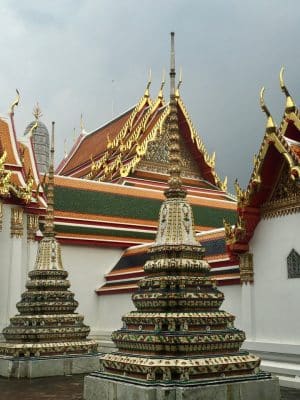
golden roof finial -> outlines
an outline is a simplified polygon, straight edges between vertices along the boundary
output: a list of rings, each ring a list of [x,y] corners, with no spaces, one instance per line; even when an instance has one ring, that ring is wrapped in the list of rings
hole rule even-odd
[[[37,122],[41,116],[42,118],[42,114],[43,115],[38,102],[37,103],[33,110],[33,115],[35,118]]]
[[[152,72],[150,67],[149,72],[149,74],[148,81],[144,95],[144,97],[148,97],[150,96],[149,89],[152,82]]]
[[[12,116],[14,113],[14,109],[17,105],[18,106],[20,99],[20,95],[18,89],[16,89],[17,96],[16,97],[16,98],[12,103],[9,110],[9,112]]]
[[[27,134],[27,137],[31,138],[34,132],[38,126],[38,120],[36,120],[30,129]]]
[[[280,82],[280,86],[282,91],[285,95],[286,97],[286,101],[285,112],[290,113],[295,111],[296,107],[294,101],[290,95],[290,94],[285,84],[283,76],[284,74],[284,67],[282,67],[280,71],[279,78]]]
[[[221,189],[225,192],[227,192],[228,186],[228,178],[229,177],[225,176],[224,180],[221,185]]]
[[[55,122],[52,122],[51,146],[50,153],[50,160],[48,176],[47,197],[47,212],[45,217],[44,236],[47,237],[55,237],[54,226],[54,134]]]
[[[68,155],[67,150],[67,139],[64,139],[64,158],[66,159]]]
[[[160,86],[159,95],[158,93],[158,98],[162,99],[163,97],[163,90],[165,83],[165,69],[163,69],[162,77],[162,81]]]
[[[179,90],[182,83],[183,82],[182,77],[182,67],[180,67],[179,78],[179,79],[177,86],[175,95],[177,99],[179,96],[180,98],[180,94]]]
[[[266,130],[269,131],[274,131],[276,130],[276,126],[269,110],[265,103],[264,98],[264,93],[265,89],[263,86],[260,92],[260,106],[263,112],[267,115],[267,119]]]
[[[86,130],[85,129],[83,118],[83,115],[81,112],[80,119],[80,125],[81,133]]]

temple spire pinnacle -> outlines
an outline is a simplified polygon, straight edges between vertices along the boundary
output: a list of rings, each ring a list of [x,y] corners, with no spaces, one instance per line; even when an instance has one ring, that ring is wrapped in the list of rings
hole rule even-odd
[[[149,70],[149,74],[148,81],[144,95],[144,97],[150,97],[150,94],[149,89],[152,82],[152,74],[151,67]]]
[[[165,69],[163,69],[162,77],[162,81],[161,83],[159,92],[158,97],[159,99],[163,99],[163,90],[165,83]]]
[[[285,111],[288,113],[294,112],[296,108],[294,101],[290,95],[290,94],[285,84],[283,76],[284,74],[284,67],[282,67],[280,71],[279,77],[281,90],[285,94],[286,98],[286,102]]]
[[[263,112],[266,114],[267,118],[266,131],[274,131],[276,130],[276,126],[269,110],[265,103],[264,98],[264,93],[265,89],[263,86],[260,92],[260,106]]]
[[[36,121],[38,121],[41,116],[42,118],[42,114],[43,115],[38,102],[37,101],[36,105],[33,110],[33,116],[34,116]]]
[[[181,86],[183,81],[182,78],[182,67],[180,67],[179,78],[179,80],[177,86],[175,95],[177,99],[178,98],[180,97],[180,86]]]
[[[14,109],[17,105],[18,106],[20,99],[20,95],[18,89],[16,89],[16,91],[17,95],[15,99],[10,106],[9,113],[10,115],[14,115]]]
[[[44,236],[47,237],[55,237],[54,226],[54,136],[55,122],[52,122],[51,144],[50,155],[50,162],[48,176],[47,202],[48,205],[45,219],[45,223]]]
[[[168,128],[169,134],[169,165],[170,163],[169,171],[170,177],[168,182],[169,188],[165,192],[166,197],[170,198],[174,197],[186,197],[186,192],[182,189],[181,172],[181,162],[179,138],[179,130],[177,110],[177,104],[175,94],[175,78],[176,74],[175,67],[175,57],[174,32],[171,32],[171,43],[170,66],[170,103],[169,124]]]

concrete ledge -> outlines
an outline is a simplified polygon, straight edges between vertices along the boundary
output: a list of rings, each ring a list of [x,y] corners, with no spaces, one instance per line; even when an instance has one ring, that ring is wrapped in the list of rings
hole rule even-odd
[[[99,359],[100,353],[94,353],[96,354],[78,355],[69,355],[42,357],[27,357],[17,358],[0,356],[0,376],[11,378],[33,378],[51,376],[58,376],[88,373],[98,370],[100,366],[100,362]]]
[[[85,376],[84,391],[84,400],[165,400],[280,400],[280,392],[277,378],[227,383],[218,383],[207,385],[192,386],[158,385],[141,385],[103,378],[95,375]]]

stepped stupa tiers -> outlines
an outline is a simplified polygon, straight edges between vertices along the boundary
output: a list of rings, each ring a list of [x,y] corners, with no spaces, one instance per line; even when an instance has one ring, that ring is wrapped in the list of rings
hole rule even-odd
[[[245,337],[244,332],[233,327],[234,316],[219,309],[225,297],[216,287],[214,280],[210,276],[210,266],[203,258],[205,249],[196,241],[191,207],[186,200],[186,192],[182,189],[181,176],[180,139],[175,91],[175,71],[174,32],[171,37],[170,100],[170,111],[168,120],[170,175],[164,201],[160,210],[158,231],[155,243],[149,250],[151,257],[144,266],[145,276],[139,283],[137,291],[131,296],[137,309],[123,316],[123,328],[112,333],[112,338],[119,351],[101,356],[102,371],[85,378],[85,400],[105,400],[133,398],[137,399],[160,398],[183,398],[177,392],[193,391],[193,393],[180,393],[197,400],[200,392],[204,390],[204,385],[218,384],[224,394],[229,384],[244,385],[242,389],[233,387],[232,392],[238,395],[229,399],[279,399],[277,382],[270,379],[270,375],[260,371],[260,358],[240,349]],[[252,398],[249,392],[258,383],[266,386],[260,386],[259,398],[254,390]],[[208,393],[206,399],[215,399],[216,391],[211,398]],[[170,386],[176,393],[171,397]],[[242,393],[246,393],[248,397],[242,397]]]
[[[45,219],[44,237],[39,244],[36,262],[33,270],[29,272],[29,279],[26,285],[26,289],[17,305],[19,313],[10,319],[10,325],[3,330],[3,334],[6,341],[0,344],[0,373],[5,376],[22,376],[29,377],[51,375],[59,375],[67,373],[90,372],[98,366],[97,353],[97,342],[87,339],[90,328],[83,323],[83,316],[75,312],[78,303],[74,298],[74,294],[69,290],[70,284],[67,279],[68,273],[63,269],[60,245],[55,237],[54,226],[54,122],[52,128],[52,134],[51,157],[49,171],[47,200],[48,204],[47,213]],[[19,364],[23,362],[31,363],[31,368],[25,368],[17,367],[17,372],[9,372],[9,362]],[[2,356],[14,357],[11,360]],[[55,355],[55,359],[50,357]],[[44,358],[39,360],[39,356]]]

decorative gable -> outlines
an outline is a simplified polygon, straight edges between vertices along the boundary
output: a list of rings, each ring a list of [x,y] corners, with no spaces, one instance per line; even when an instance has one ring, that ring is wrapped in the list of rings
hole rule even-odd
[[[298,181],[292,179],[290,172],[290,168],[287,162],[284,162],[276,185],[271,195],[269,200],[263,204],[261,211],[264,218],[271,218],[289,214],[299,212],[300,208],[300,185]]]
[[[148,144],[147,151],[144,157],[140,162],[136,170],[139,170],[167,174],[169,166],[169,159],[168,161],[169,154],[168,119],[167,117],[164,123],[163,122],[162,129],[158,133],[155,141],[153,141]],[[191,178],[200,179],[201,175],[199,167],[196,163],[194,159],[191,155],[182,137],[180,137],[180,156],[181,160],[182,176],[187,178]]]

